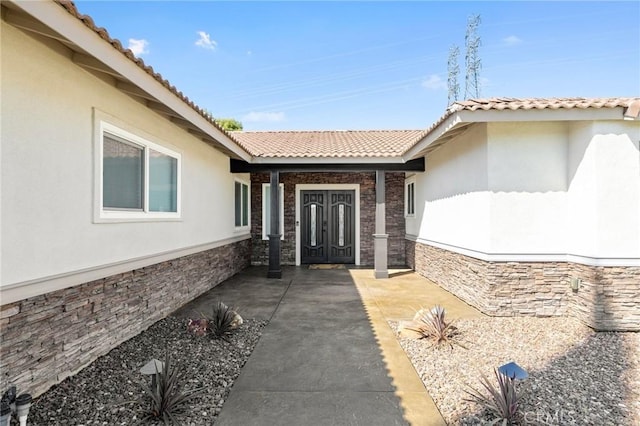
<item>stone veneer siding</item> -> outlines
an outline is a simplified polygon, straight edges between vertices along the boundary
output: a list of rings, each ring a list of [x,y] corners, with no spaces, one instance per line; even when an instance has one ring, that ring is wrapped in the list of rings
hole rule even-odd
[[[6,389],[11,384],[15,384],[20,392],[28,392],[36,396],[80,370],[121,343],[136,335],[175,310],[249,265],[250,239],[64,289],[1,306],[0,315],[0,389]]]
[[[640,267],[613,267],[591,266],[568,262],[489,262],[413,241],[406,241],[408,265],[421,275],[433,281],[471,305],[491,316],[574,316],[596,330],[640,331]],[[582,279],[581,287],[576,291],[570,290],[569,283],[571,276]]]
[[[296,255],[295,239],[296,235],[295,224],[295,184],[360,184],[360,265],[374,265],[373,235],[375,231],[375,172],[349,173],[336,173],[320,172],[318,173],[280,173],[280,183],[284,185],[284,239],[281,243],[281,265],[295,265]],[[386,231],[389,235],[388,244],[388,266],[406,266],[405,251],[404,188],[404,173],[394,172],[387,172],[385,178],[386,204]],[[269,183],[269,173],[251,173],[251,199],[252,265],[268,265],[268,241],[262,239],[262,183]]]

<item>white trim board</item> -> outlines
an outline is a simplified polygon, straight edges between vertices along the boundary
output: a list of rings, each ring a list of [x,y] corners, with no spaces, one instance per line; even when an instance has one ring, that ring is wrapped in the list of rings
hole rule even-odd
[[[295,213],[296,237],[295,246],[296,266],[300,266],[301,262],[300,243],[301,245],[300,224],[301,219],[300,214],[300,193],[304,190],[355,190],[355,243],[356,247],[355,258],[355,265],[360,265],[360,184],[296,184],[295,189]]]
[[[630,258],[596,257],[563,253],[488,253],[435,241],[420,238],[410,235],[406,235],[404,239],[446,250],[488,262],[564,262],[580,264],[588,266],[594,266],[613,267],[617,266],[624,267],[635,267],[640,266],[640,258]]]
[[[248,233],[240,236],[216,241],[210,243],[177,249],[155,254],[74,271],[7,285],[0,287],[0,304],[4,305],[28,298],[75,286],[96,280],[175,259],[246,240],[252,238]]]

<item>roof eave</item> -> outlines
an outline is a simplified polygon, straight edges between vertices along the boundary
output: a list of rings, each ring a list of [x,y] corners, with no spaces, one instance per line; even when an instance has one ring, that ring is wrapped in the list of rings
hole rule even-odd
[[[3,2],[3,6],[8,6],[14,10],[2,17],[9,23],[17,27],[61,42],[73,51],[72,59],[77,65],[95,72],[101,72],[116,78],[115,88],[142,102],[149,108],[157,112],[173,123],[232,157],[251,162],[252,156],[228,135],[207,120],[191,106],[162,84],[138,65],[88,27],[59,4],[52,2],[41,2],[8,0]],[[28,15],[37,22],[31,22],[16,14],[16,9]]]
[[[591,108],[525,109],[513,110],[509,109],[497,110],[461,110],[448,113],[437,125],[403,155],[403,160],[408,161],[424,155],[459,135],[467,129],[469,125],[476,123],[501,122],[563,121],[622,120],[627,108],[621,106],[612,108]]]

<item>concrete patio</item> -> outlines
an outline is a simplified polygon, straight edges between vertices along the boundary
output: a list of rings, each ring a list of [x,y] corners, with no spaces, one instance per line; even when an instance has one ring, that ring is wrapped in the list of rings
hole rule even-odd
[[[265,267],[251,267],[221,284],[179,310],[174,315],[183,317],[210,310],[211,303],[220,300],[237,308],[243,317],[270,320],[258,344],[234,385],[216,423],[224,426],[237,425],[445,425],[443,419],[388,324],[388,320],[409,319],[421,306],[430,307],[438,303],[446,307],[452,318],[469,318],[483,315],[429,281],[408,270],[392,270],[389,279],[375,280],[371,269],[325,269],[311,270],[306,267],[284,267],[282,279],[267,279]]]

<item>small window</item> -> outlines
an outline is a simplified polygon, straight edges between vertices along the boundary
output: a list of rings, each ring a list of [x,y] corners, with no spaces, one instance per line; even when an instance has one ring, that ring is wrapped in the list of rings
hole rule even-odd
[[[270,233],[271,217],[271,199],[270,195],[271,191],[271,186],[267,182],[262,185],[262,236],[263,240],[267,240]],[[284,240],[284,184],[279,184],[280,225],[281,240]]]
[[[100,218],[115,219],[179,218],[180,180],[181,155],[106,123],[101,123],[100,151],[101,155],[101,187]]]
[[[244,182],[236,180],[235,183],[235,228],[245,228],[249,226],[249,185]]]
[[[405,182],[405,217],[415,217],[415,180],[409,180]]]

